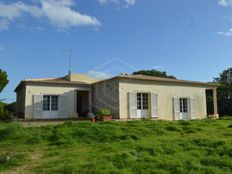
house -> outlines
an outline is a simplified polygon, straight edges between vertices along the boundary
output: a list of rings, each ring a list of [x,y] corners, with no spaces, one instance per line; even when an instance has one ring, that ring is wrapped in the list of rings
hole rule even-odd
[[[61,78],[29,79],[21,81],[15,90],[17,94],[17,113],[18,117],[26,119],[50,119],[73,118],[84,117],[88,115],[92,115],[100,108],[110,108],[114,119],[128,119],[149,118],[169,120],[179,120],[202,119],[207,117],[206,90],[213,90],[214,102],[214,115],[218,117],[217,106],[217,94],[216,92],[217,86],[213,84],[191,81],[155,77],[140,75],[122,75],[100,81],[83,74],[78,74],[70,73],[66,76]]]

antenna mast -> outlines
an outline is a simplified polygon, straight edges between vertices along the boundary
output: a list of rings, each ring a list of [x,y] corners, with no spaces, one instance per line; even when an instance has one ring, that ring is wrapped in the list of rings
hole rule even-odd
[[[71,67],[72,61],[72,50],[70,49],[66,49],[61,52],[64,52],[69,54],[69,74],[71,74],[72,66]]]

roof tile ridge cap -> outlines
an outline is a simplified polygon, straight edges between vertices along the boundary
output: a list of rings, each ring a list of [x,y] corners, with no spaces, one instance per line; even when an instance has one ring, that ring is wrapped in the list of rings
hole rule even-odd
[[[48,80],[61,79],[65,77],[60,77],[56,78],[52,77],[54,78],[36,78],[24,79],[24,81],[31,81],[44,80]]]
[[[163,79],[177,80],[182,80],[180,79],[175,79],[167,77],[163,77],[148,75],[138,74],[132,75],[134,74],[130,75],[127,76],[131,77],[143,77],[150,78]]]
[[[123,75],[120,77],[132,77],[130,78],[137,77],[135,78],[143,77],[150,78],[150,80],[154,80],[152,78],[159,80],[167,80],[175,82],[183,82],[196,83],[200,83],[209,84],[209,82],[196,81],[192,80],[178,79],[174,79],[166,77],[150,76],[149,75],[137,74],[133,75],[133,74],[131,75]]]

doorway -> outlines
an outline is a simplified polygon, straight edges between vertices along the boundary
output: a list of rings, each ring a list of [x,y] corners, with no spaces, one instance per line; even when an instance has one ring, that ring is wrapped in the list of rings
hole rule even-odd
[[[76,105],[76,112],[77,112],[79,117],[87,117],[87,116],[89,112],[89,91],[77,91],[76,102],[77,100]]]
[[[179,99],[180,101],[180,119],[183,120],[189,120],[190,119],[189,116],[189,99],[187,98],[181,98]]]
[[[148,108],[149,110],[148,101],[148,93],[137,93],[137,118],[147,118],[148,116]]]

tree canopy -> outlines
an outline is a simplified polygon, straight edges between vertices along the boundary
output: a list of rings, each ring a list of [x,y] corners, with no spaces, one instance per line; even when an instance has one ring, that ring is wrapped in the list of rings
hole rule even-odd
[[[159,77],[169,78],[174,79],[176,79],[176,77],[172,75],[168,75],[165,71],[160,71],[154,69],[150,70],[142,70],[131,73],[134,75],[140,75],[138,74],[145,75]]]
[[[1,69],[0,70],[0,91],[1,93],[4,88],[8,83],[9,82],[8,77],[6,72]]]
[[[231,115],[232,115],[232,68],[229,68],[225,70],[218,76],[220,77],[214,78],[214,82],[218,83],[220,85],[217,90],[218,100],[218,111],[220,116]]]

